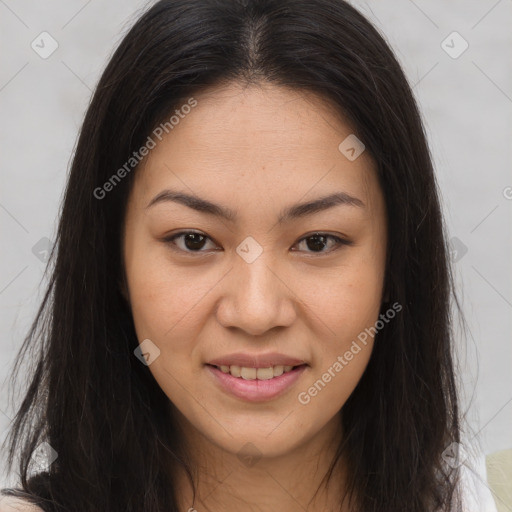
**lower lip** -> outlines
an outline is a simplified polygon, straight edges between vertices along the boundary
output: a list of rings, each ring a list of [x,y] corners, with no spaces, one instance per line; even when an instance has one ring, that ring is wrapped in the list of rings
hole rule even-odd
[[[247,401],[256,402],[269,400],[278,397],[291,387],[300,377],[306,369],[307,365],[302,365],[277,377],[266,380],[247,380],[235,377],[228,373],[224,373],[215,366],[206,365],[207,370],[211,373],[217,382],[223,390],[239,398]]]

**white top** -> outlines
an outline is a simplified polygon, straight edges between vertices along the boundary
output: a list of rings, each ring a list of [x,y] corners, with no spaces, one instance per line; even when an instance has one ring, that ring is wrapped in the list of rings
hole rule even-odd
[[[25,500],[19,498],[15,498],[10,496],[5,496],[1,495],[0,498],[0,512],[43,512],[41,508],[34,505]]]
[[[461,471],[461,484],[463,503],[463,508],[464,512],[498,512],[493,496],[487,482],[487,473],[486,468],[485,455],[480,452],[477,455],[467,461],[469,465],[464,464],[460,467]]]

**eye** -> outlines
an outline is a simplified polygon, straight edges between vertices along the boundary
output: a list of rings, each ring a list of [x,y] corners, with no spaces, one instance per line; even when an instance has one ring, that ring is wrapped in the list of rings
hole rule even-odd
[[[212,240],[205,235],[201,233],[193,231],[182,231],[184,232],[177,233],[169,237],[164,238],[163,241],[178,247],[175,249],[179,251],[179,250],[190,253],[206,252],[201,250],[205,245],[205,240]],[[177,240],[181,243],[176,243],[175,240]],[[174,249],[176,247],[171,247]]]
[[[343,245],[352,245],[352,242],[346,239],[337,236],[319,232],[318,232],[302,238],[298,243],[298,245],[305,242],[305,246],[310,249],[314,249],[311,251],[305,251],[310,252],[324,254],[332,252],[338,248]],[[332,248],[329,250],[322,250],[329,245]],[[329,239],[332,243],[330,244],[328,243]]]
[[[163,239],[164,242],[173,245],[172,249],[188,253],[196,253],[207,252],[207,250],[203,250],[208,241],[213,242],[209,237],[199,232],[191,231],[183,231]],[[302,238],[296,245],[304,244],[302,245],[311,250],[304,252],[309,252],[323,254],[329,253],[344,245],[352,245],[352,242],[337,236],[318,232]],[[327,250],[324,250],[326,246],[331,248]],[[213,244],[213,250],[217,247]]]

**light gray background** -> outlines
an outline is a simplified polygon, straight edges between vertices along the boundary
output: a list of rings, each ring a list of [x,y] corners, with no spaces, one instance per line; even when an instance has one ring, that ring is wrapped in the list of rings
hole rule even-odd
[[[383,2],[374,0],[351,2],[374,22],[394,49],[407,74],[421,108],[435,162],[450,237],[456,237],[468,250],[455,265],[459,289],[470,330],[466,335],[459,330],[461,378],[466,389],[463,398],[472,432],[485,454],[512,447],[512,349],[511,224],[512,194],[511,153],[512,72],[510,67],[512,0],[451,1],[403,0]],[[0,218],[2,246],[0,268],[1,345],[0,366],[1,397],[0,404],[0,443],[4,439],[14,406],[7,402],[7,376],[41,298],[44,263],[31,249],[43,238],[54,239],[58,212],[76,136],[91,94],[110,55],[145,3],[140,1],[58,0],[36,2],[0,0],[0,120],[1,162]],[[59,46],[51,56],[44,60],[30,46],[44,30],[50,33]],[[467,50],[454,59],[441,47],[444,40],[455,30],[470,44]],[[457,51],[462,43],[451,36],[445,44]]]

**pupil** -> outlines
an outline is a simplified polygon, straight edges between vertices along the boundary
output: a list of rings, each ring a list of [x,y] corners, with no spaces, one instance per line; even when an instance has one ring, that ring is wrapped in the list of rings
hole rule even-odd
[[[307,244],[309,249],[313,249],[315,248],[321,250],[322,250],[325,245],[325,243],[326,237],[321,235],[314,235],[310,237],[309,236]],[[312,240],[316,240],[318,242],[311,244],[310,243],[311,239]],[[321,240],[319,244],[318,240]]]
[[[203,235],[194,233],[190,233],[185,235],[185,243],[187,248],[191,250],[196,249],[201,249],[203,242],[204,244],[204,240],[200,240],[204,238],[204,236]],[[193,238],[196,237],[198,238]]]

